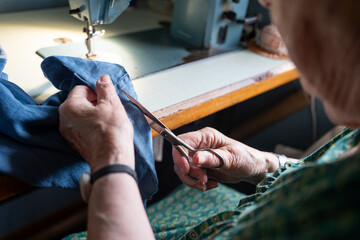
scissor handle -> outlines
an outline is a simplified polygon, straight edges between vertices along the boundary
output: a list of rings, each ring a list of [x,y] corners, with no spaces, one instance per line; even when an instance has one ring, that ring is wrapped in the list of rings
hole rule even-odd
[[[214,149],[208,148],[204,148],[206,149],[200,149],[196,151],[206,151],[210,152],[218,157],[218,158],[221,162],[220,166],[219,167],[215,167],[211,169],[218,169],[223,167],[225,163],[224,158]]]

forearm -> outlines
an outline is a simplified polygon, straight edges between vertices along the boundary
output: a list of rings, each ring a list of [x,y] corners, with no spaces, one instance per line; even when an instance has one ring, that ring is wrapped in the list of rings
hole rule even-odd
[[[85,86],[77,86],[72,90],[67,99],[59,108],[60,123],[59,130],[72,147],[80,153],[89,164],[93,173],[106,166],[116,164],[125,165],[134,170],[135,166],[133,143],[133,127],[119,98],[115,88],[109,76],[104,74],[96,83],[96,93]],[[88,215],[88,239],[154,239],[135,179],[128,174],[120,172],[103,175],[92,184],[89,198]]]
[[[110,174],[100,178],[92,186],[89,202],[88,215],[88,239],[153,239],[154,236],[145,211],[136,182],[131,176],[125,173],[117,173],[115,174]]]
[[[247,151],[251,157],[254,164],[252,172],[251,177],[248,181],[256,185],[258,183],[265,177],[267,173],[271,173],[273,172],[280,167],[279,159],[277,155],[273,153],[269,152],[266,152],[255,149],[248,146],[246,146]],[[299,159],[287,158],[287,161],[293,162],[297,162],[298,160]]]

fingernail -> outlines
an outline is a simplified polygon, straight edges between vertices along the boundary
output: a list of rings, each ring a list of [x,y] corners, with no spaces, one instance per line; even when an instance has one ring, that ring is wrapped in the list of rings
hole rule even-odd
[[[111,81],[110,78],[110,76],[106,74],[107,75],[102,76],[100,79],[101,82],[105,83]]]
[[[198,156],[198,160],[197,164],[199,165],[203,164],[204,161],[202,156],[199,154]]]
[[[207,191],[207,188],[206,183],[203,183],[203,187],[204,191]]]

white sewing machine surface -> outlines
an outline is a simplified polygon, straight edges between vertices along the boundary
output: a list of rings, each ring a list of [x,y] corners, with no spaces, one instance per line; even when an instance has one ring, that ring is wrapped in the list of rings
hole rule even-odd
[[[148,74],[162,70],[184,63],[186,57],[190,56],[190,52],[186,50],[186,44],[171,38],[169,33],[169,29],[165,28],[157,28],[133,33],[117,35],[118,36],[106,37],[106,36],[96,39],[96,43],[95,47],[98,58],[93,60],[112,62],[124,66],[132,79],[135,79]],[[36,52],[43,58],[54,55],[60,55],[77,57],[81,57],[85,58],[87,51],[84,41],[64,44],[57,46],[49,47],[40,49]]]

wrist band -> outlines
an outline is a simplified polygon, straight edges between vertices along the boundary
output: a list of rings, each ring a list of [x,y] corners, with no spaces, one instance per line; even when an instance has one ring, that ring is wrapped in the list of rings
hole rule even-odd
[[[276,156],[277,156],[279,163],[279,167],[281,167],[285,166],[285,165],[288,160],[288,158],[284,155],[279,155],[281,154],[272,153]]]
[[[135,180],[137,184],[138,182],[137,175],[135,171],[129,167],[125,165],[119,164],[115,164],[113,165],[109,165],[102,168],[98,170],[94,173],[91,176],[90,173],[86,172],[83,173],[80,179],[80,191],[82,199],[86,202],[88,202],[89,196],[90,196],[91,186],[96,180],[106,175],[113,173],[126,173],[133,177]]]
[[[90,182],[92,185],[95,181],[103,176],[113,173],[126,173],[133,177],[138,184],[138,182],[137,175],[135,171],[129,167],[125,165],[119,164],[112,164],[114,165],[109,165],[102,168],[98,170],[94,173],[91,176]]]

